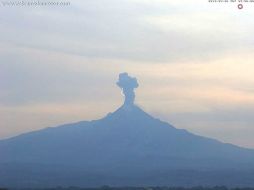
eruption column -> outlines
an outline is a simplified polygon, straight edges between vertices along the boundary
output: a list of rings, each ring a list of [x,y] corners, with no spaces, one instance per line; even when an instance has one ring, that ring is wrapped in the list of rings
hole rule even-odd
[[[116,84],[121,88],[123,93],[125,97],[124,105],[132,105],[134,104],[135,96],[134,89],[138,87],[137,79],[128,75],[128,73],[120,73],[119,75],[119,79],[117,83]]]

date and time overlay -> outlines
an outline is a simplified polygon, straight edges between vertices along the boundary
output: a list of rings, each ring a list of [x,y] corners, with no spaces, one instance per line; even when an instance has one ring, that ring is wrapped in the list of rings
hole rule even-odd
[[[244,7],[248,4],[253,3],[254,5],[254,0],[208,0],[209,3],[225,3],[223,4],[227,3],[231,3],[232,5],[232,3],[236,4],[236,6],[239,10],[244,9]]]

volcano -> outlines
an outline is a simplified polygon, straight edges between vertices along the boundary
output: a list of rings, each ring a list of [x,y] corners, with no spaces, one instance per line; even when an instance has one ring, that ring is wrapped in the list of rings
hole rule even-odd
[[[138,87],[137,80],[126,73],[121,73],[117,84],[122,90],[125,96],[125,102],[120,108],[101,119],[90,121],[83,121],[44,129],[20,135],[15,137],[0,141],[0,186],[15,187],[37,187],[70,186],[92,187],[105,185],[116,186],[195,186],[199,185],[208,186],[222,185],[229,186],[254,186],[254,150],[244,148],[229,144],[223,143],[217,140],[196,135],[182,129],[178,129],[173,126],[153,117],[134,104],[135,96],[134,89]]]

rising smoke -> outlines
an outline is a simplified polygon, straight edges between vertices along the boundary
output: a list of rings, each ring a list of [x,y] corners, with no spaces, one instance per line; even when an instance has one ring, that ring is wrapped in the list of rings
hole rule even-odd
[[[134,104],[135,96],[134,89],[138,87],[138,83],[136,78],[132,77],[129,76],[128,73],[120,73],[119,76],[118,82],[116,84],[122,89],[123,95],[124,93],[125,99],[124,104],[126,105],[130,105]]]

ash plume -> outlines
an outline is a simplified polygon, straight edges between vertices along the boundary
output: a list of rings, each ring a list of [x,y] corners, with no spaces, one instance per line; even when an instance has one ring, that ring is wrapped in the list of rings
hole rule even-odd
[[[118,82],[116,84],[121,88],[123,93],[125,97],[124,105],[132,105],[134,104],[135,96],[134,89],[138,87],[138,83],[136,78],[134,77],[130,77],[127,72],[123,73],[120,73],[119,76]]]

